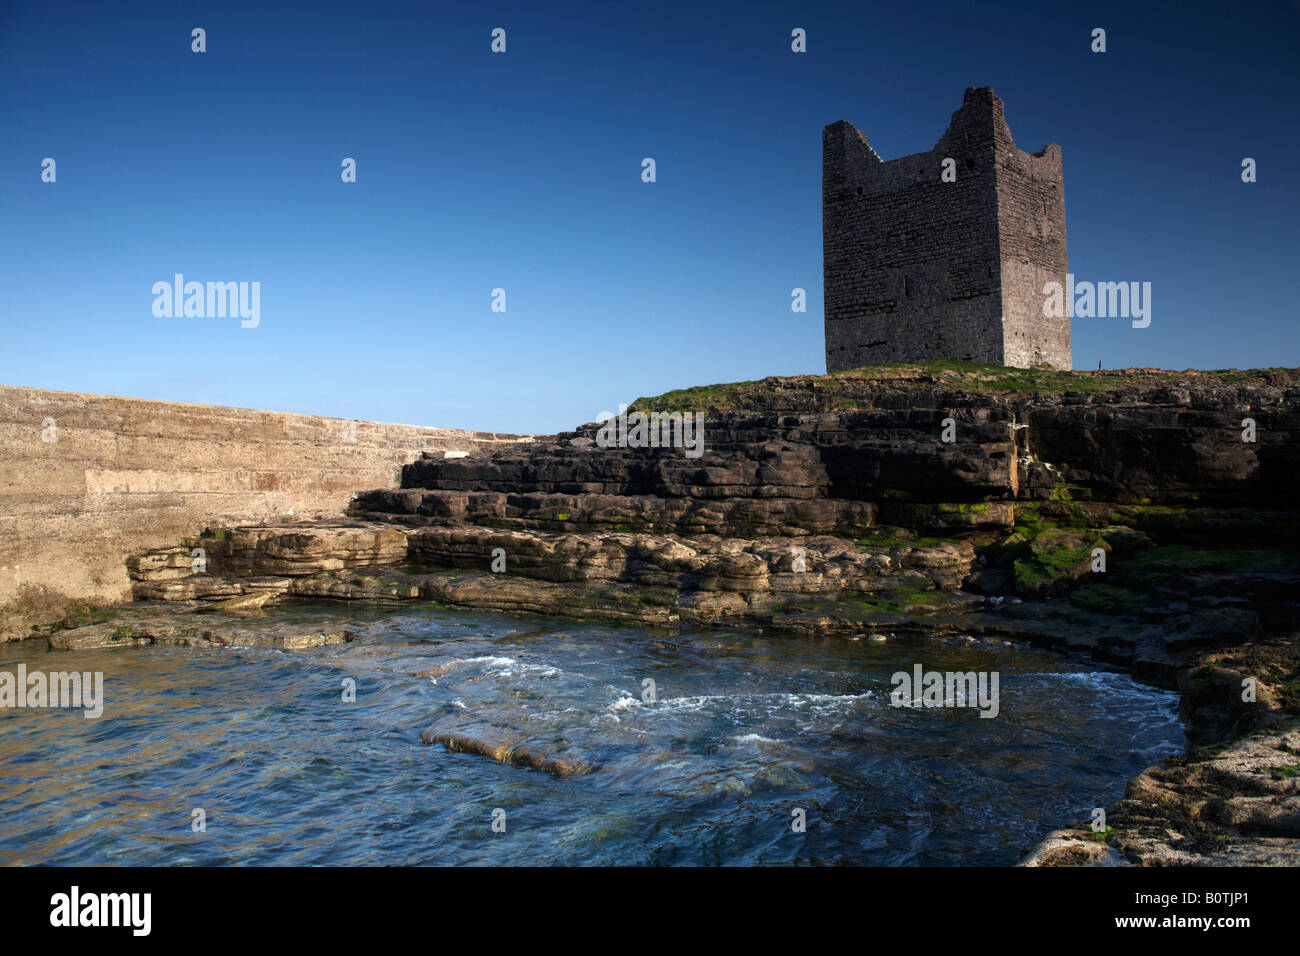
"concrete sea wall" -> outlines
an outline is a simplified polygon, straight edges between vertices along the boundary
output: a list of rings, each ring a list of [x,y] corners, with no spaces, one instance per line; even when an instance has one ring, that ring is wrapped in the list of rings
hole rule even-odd
[[[222,525],[338,515],[357,492],[398,485],[401,467],[423,452],[468,451],[484,445],[530,441],[531,437],[65,392],[0,385],[0,605],[12,598],[22,584],[44,586],[78,599],[129,600],[130,586],[124,562],[128,554],[175,543],[208,523]]]

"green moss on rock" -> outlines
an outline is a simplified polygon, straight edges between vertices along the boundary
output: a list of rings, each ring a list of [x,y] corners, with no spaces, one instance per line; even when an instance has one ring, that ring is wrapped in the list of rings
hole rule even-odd
[[[1123,587],[1101,582],[1090,582],[1070,593],[1070,602],[1075,606],[1098,613],[1137,614],[1141,612],[1146,603],[1144,597],[1139,593]]]
[[[1111,547],[1098,536],[1080,536],[1061,529],[1049,528],[1043,530],[1030,539],[1025,550],[1013,563],[1017,591],[1022,595],[1043,598],[1064,594],[1092,571],[1093,551],[1099,547],[1108,552]]]

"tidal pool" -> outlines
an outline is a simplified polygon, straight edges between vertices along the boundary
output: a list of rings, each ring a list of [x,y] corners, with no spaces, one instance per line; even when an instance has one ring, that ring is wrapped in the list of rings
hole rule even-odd
[[[1020,647],[964,648],[916,638],[878,643],[724,632],[681,634],[425,608],[388,611],[327,609],[358,635],[352,643],[307,650],[139,648],[56,654],[30,644],[0,645],[0,667],[104,672],[104,716],[87,720],[79,710],[0,710],[0,864],[181,865],[721,864],[1010,865],[1050,829],[1088,819],[1089,811],[1119,798],[1129,777],[1184,746],[1176,695],[1062,655]],[[928,670],[998,672],[1000,700],[994,720],[971,708],[891,707],[891,675],[918,663]],[[564,777],[420,741],[430,727],[490,743],[517,742],[592,770]],[[323,609],[304,606],[275,612],[306,620]],[[355,701],[344,701],[347,682],[355,682]],[[194,832],[198,808],[207,830]]]

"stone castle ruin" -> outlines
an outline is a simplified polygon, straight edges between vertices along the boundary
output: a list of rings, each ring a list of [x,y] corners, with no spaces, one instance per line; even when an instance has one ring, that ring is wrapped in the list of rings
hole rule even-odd
[[[990,88],[970,88],[934,150],[884,162],[861,131],[841,120],[823,130],[823,228],[826,372],[876,365],[950,359],[1018,367],[1044,364],[1071,369],[1070,317],[1044,317],[1044,284],[1066,282],[1067,258],[1061,149],[1053,143],[1034,155],[1017,149],[1004,116],[1003,103]]]

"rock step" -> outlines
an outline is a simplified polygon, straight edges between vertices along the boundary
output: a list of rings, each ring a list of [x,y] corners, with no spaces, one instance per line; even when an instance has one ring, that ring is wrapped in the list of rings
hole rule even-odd
[[[258,647],[282,650],[295,650],[351,642],[356,635],[325,614],[312,621],[250,620],[238,615],[186,613],[183,609],[134,606],[119,611],[112,621],[84,625],[55,631],[48,638],[51,650],[111,649],[153,645],[192,647]]]
[[[870,502],[839,499],[737,498],[694,499],[637,495],[518,493],[416,489],[379,489],[356,496],[349,513],[366,520],[403,520],[413,524],[435,521],[460,522],[498,527],[560,531],[608,531],[681,534],[688,536],[707,534],[744,538],[825,534],[848,538],[864,537],[884,524],[934,533],[948,533],[970,529],[1007,529],[1014,524],[1014,502],[921,504],[906,502]]]
[[[762,498],[725,498],[700,500],[639,495],[520,493],[410,489],[372,491],[359,495],[351,506],[354,513],[375,520],[389,516],[408,516],[507,527],[549,530],[617,531],[723,535],[741,537],[777,534],[796,536],[809,533],[861,537],[876,523],[877,507],[871,503],[830,499]]]
[[[924,401],[953,401],[952,406],[888,407],[811,415],[712,414],[705,424],[705,446],[698,458],[687,457],[685,448],[600,448],[595,441],[600,426],[592,425],[529,445],[474,452],[457,460],[429,454],[403,468],[402,487],[467,491],[580,493],[682,497],[761,497],[939,501],[1055,497],[1062,485],[1084,490],[1093,499],[1124,503],[1195,503],[1290,508],[1292,477],[1300,466],[1300,415],[1293,388],[1225,388],[1193,396],[1178,389],[1112,394],[1035,395],[1016,399],[974,394],[939,394]],[[1243,419],[1256,422],[1254,441],[1243,441]],[[952,419],[952,442],[941,441],[947,419]]]
[[[558,534],[467,526],[417,528],[408,533],[410,560],[419,563],[490,571],[495,557],[508,573],[549,581],[618,582],[667,587],[684,591],[784,592],[805,593],[848,591],[867,592],[899,587],[952,589],[959,587],[974,565],[974,545],[957,540],[930,547],[907,546],[862,550],[852,542],[828,536],[743,540],[707,536],[685,539],[670,535],[612,533],[590,534]]]
[[[268,526],[252,526],[221,530],[215,534],[197,539],[196,545],[203,549],[209,569],[230,576],[302,576],[324,571],[402,563],[407,557],[407,535],[400,529],[384,523],[337,521]]]
[[[595,441],[598,425],[498,453],[477,452],[456,460],[429,454],[402,468],[402,487],[464,491],[529,492],[708,498],[839,498],[877,501],[888,491],[931,500],[977,500],[986,497],[1010,497],[1018,484],[1016,432],[1012,415],[1006,409],[927,409],[783,418],[710,420],[706,425],[706,445],[696,458],[683,447],[602,447]],[[943,442],[944,420],[953,417],[956,431],[953,442]]]
[[[328,525],[237,528],[202,536],[193,549],[182,547],[149,553],[132,562],[130,570],[137,599],[180,601],[226,599],[259,590],[294,593],[291,581],[328,572],[354,571],[406,564],[491,571],[554,582],[627,583],[685,591],[773,592],[784,593],[873,592],[901,587],[925,590],[958,588],[974,567],[974,544],[958,540],[927,546],[892,541],[860,548],[852,541],[826,536],[732,539],[707,535],[696,538],[612,532],[583,534],[456,525],[401,528],[381,523],[338,522]]]

